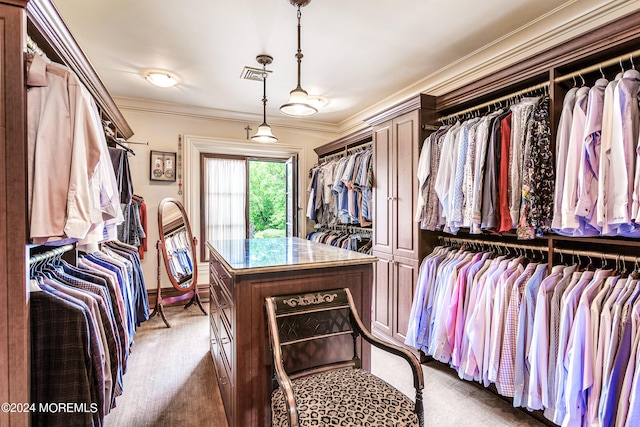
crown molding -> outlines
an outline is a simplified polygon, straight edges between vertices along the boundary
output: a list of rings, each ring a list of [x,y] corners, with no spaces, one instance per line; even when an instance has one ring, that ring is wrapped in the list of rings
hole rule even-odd
[[[115,96],[114,98],[118,106],[122,110],[135,111],[153,114],[157,114],[175,116],[206,120],[219,120],[223,121],[244,123],[248,122],[256,122],[260,123],[262,120],[262,114],[247,113],[181,104],[136,98],[122,97]],[[273,126],[309,132],[319,132],[335,134],[339,134],[341,130],[335,125],[330,123],[273,117],[269,117],[269,123]]]
[[[581,0],[571,0],[538,19],[430,74],[422,79],[367,108],[342,122],[341,127],[349,126],[353,128],[355,123],[365,121],[369,118],[421,93],[438,96],[448,93],[500,70],[504,69],[566,41],[638,10],[638,0],[592,1],[590,6]]]

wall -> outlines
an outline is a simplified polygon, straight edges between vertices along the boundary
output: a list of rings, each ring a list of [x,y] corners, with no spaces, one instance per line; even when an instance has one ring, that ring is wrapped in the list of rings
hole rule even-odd
[[[129,144],[137,154],[129,158],[135,194],[142,196],[147,206],[148,230],[148,251],[142,261],[144,274],[148,289],[155,289],[157,273],[157,255],[155,245],[158,239],[157,218],[157,208],[161,200],[166,197],[173,197],[182,201],[192,224],[192,232],[198,236],[199,212],[189,212],[188,206],[193,205],[193,201],[185,204],[185,195],[194,189],[183,188],[183,195],[179,195],[178,183],[150,181],[149,176],[150,150],[177,152],[179,136],[197,136],[200,142],[210,139],[214,145],[222,141],[229,141],[229,146],[246,146],[248,151],[268,147],[263,144],[258,144],[246,139],[246,126],[250,125],[253,129],[250,134],[254,134],[262,117],[247,115],[239,115],[234,119],[218,119],[205,109],[147,102],[116,97],[116,102],[136,135],[129,139],[134,142],[148,142],[148,145]],[[303,119],[300,127],[279,126],[268,117],[268,121],[279,140],[277,146],[293,147],[304,154],[299,159],[299,205],[304,208],[307,200],[308,171],[317,161],[317,155],[312,149],[338,138],[337,132],[330,126],[315,125],[306,127]],[[207,283],[206,264],[199,269],[199,283]],[[163,267],[162,268],[162,287],[171,287]],[[307,224],[304,218],[301,222],[301,235],[306,235]],[[183,170],[183,177],[190,173],[198,175],[197,171]],[[305,213],[303,208],[301,215]]]

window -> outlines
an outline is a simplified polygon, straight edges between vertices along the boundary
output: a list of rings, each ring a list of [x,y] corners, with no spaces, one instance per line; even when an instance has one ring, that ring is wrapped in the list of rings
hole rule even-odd
[[[249,223],[248,238],[287,237],[286,219],[286,190],[287,186],[285,164],[284,160],[249,159]]]
[[[202,184],[203,196],[202,200],[207,202],[202,205],[203,214],[202,222],[204,230],[204,241],[213,240],[245,239],[247,226],[246,215],[246,182],[247,172],[245,159],[229,157],[215,157],[211,155],[203,155],[202,169],[204,173],[204,179]]]
[[[288,237],[297,235],[297,155],[286,159],[212,154],[208,153],[201,153],[201,241],[253,238]],[[201,258],[206,260],[206,249],[204,244],[201,244]]]

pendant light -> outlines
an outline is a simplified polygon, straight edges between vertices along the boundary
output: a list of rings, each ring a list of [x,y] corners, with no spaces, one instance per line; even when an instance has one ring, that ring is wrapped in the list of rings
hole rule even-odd
[[[262,97],[263,105],[263,123],[259,126],[255,135],[251,137],[251,140],[260,143],[274,143],[279,140],[272,134],[271,127],[267,124],[266,117],[266,105],[267,101],[266,92],[266,82],[267,78],[266,65],[271,64],[274,58],[268,55],[258,55],[256,58],[257,62],[263,66],[263,99]]]
[[[288,102],[280,107],[280,110],[284,115],[301,117],[310,116],[318,112],[318,111],[309,101],[308,94],[301,86],[301,61],[303,57],[301,49],[301,27],[300,23],[301,15],[301,7],[309,4],[311,0],[290,0],[291,5],[297,6],[297,16],[298,24],[297,28],[298,44],[298,48],[296,56],[298,64],[297,75],[297,87],[290,92],[290,98]]]

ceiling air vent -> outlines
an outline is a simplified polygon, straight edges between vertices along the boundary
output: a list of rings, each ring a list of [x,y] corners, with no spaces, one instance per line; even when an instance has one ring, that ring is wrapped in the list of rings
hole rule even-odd
[[[261,82],[263,81],[263,70],[247,66],[245,66],[242,72],[240,77],[243,79],[251,80]],[[266,70],[267,73],[271,73],[271,70]]]

